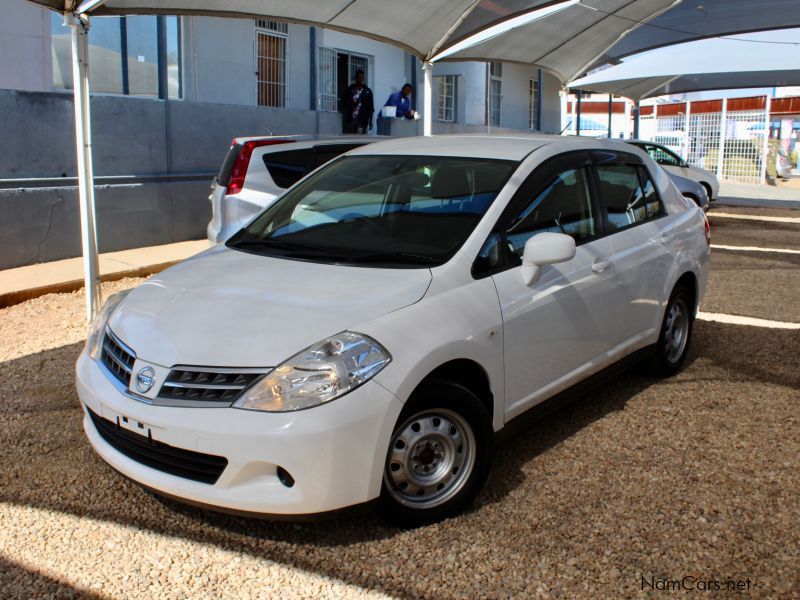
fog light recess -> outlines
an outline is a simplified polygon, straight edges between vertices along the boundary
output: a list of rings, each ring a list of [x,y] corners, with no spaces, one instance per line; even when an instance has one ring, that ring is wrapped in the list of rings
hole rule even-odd
[[[277,466],[277,475],[281,483],[285,486],[289,488],[293,487],[295,480],[283,467]]]

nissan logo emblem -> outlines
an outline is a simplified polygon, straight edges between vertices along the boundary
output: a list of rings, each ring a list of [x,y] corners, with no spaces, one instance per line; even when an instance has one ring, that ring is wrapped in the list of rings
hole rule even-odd
[[[135,382],[137,391],[141,393],[146,393],[152,388],[155,382],[155,374],[153,368],[149,367],[144,367],[138,371]]]

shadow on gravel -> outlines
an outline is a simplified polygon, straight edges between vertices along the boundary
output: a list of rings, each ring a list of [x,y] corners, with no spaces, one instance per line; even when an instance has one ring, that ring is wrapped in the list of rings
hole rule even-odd
[[[418,563],[408,556],[425,556],[434,565],[448,554],[450,545],[467,540],[473,548],[483,546],[489,556],[504,542],[495,524],[482,523],[487,513],[504,515],[511,501],[497,511],[488,506],[502,502],[531,477],[546,477],[548,473],[530,472],[530,462],[610,414],[624,409],[629,401],[646,389],[662,384],[672,389],[684,382],[701,381],[707,376],[706,365],[714,365],[717,380],[729,385],[748,380],[800,388],[800,341],[796,332],[697,322],[693,349],[686,371],[665,384],[631,370],[507,440],[499,450],[490,481],[474,507],[458,518],[410,533],[389,528],[373,516],[300,524],[254,520],[209,512],[171,502],[158,501],[139,487],[121,477],[96,456],[84,438],[81,413],[73,384],[73,367],[82,344],[66,346],[0,364],[0,493],[0,501],[108,521],[238,551],[398,596],[422,597],[428,594],[424,581],[418,579]],[[520,525],[533,533],[543,525],[537,520],[504,524],[501,529],[511,531]],[[364,555],[364,545],[382,557],[373,563],[351,557]],[[502,517],[511,521],[525,517],[525,512]],[[390,580],[380,574],[389,568],[395,577]],[[527,481],[526,494],[537,485]]]
[[[28,600],[32,598],[54,598],[60,600],[78,599],[93,600],[103,598],[101,596],[77,589],[66,583],[23,567],[13,562],[0,558],[0,593],[4,600]]]

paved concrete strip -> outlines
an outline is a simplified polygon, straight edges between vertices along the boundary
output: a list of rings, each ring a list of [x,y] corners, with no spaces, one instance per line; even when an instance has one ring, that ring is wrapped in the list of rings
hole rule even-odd
[[[83,265],[81,256],[73,259],[68,259],[0,271],[0,308],[11,305],[46,294],[69,292],[83,288]],[[208,248],[211,244],[206,240],[198,240],[101,254],[99,258],[100,280],[110,281],[126,277],[145,276],[158,272],[169,266],[196,254]]]
[[[728,324],[752,326],[765,328],[780,329],[800,330],[800,323],[786,322],[727,314],[698,312],[697,318],[701,320]]]
[[[768,222],[785,223],[800,224],[800,217],[787,217],[769,216],[755,215],[737,214],[712,211],[708,213],[709,218],[726,218],[744,220],[764,221]]]
[[[777,253],[796,254],[800,254],[800,250],[794,249],[765,248],[753,246],[736,246],[717,244],[711,244],[712,249],[746,252],[760,252]]]

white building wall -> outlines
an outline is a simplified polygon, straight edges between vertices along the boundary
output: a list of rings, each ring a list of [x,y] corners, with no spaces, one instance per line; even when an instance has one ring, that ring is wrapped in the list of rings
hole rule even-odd
[[[23,1],[3,2],[2,13],[0,20],[0,56],[2,60],[0,67],[0,88],[30,91],[50,91],[52,87],[52,60],[51,55],[50,12]]]
[[[541,132],[559,134],[562,128],[561,121],[561,101],[559,93],[562,87],[559,79],[550,73],[543,71],[542,76]]]
[[[255,29],[253,20],[203,17],[184,17],[184,65],[185,99],[201,102],[248,105],[256,105]]]
[[[455,123],[471,125],[485,125],[486,121],[486,62],[444,62],[434,65],[433,106],[433,120],[437,121],[438,109],[438,81],[435,77],[450,75],[458,76],[456,95],[456,110]]]

